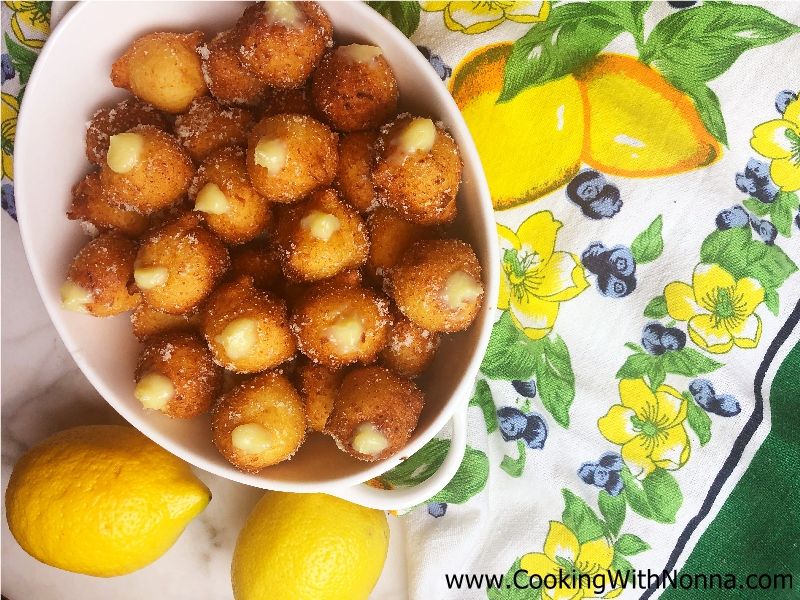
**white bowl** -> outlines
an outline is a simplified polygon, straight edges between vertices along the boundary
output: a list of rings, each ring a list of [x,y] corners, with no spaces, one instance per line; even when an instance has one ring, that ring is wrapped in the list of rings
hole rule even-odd
[[[84,154],[85,123],[98,107],[109,105],[126,94],[110,85],[109,75],[112,62],[135,37],[154,31],[189,31],[200,29],[212,34],[232,26],[247,4],[239,2],[86,2],[74,7],[56,28],[39,57],[27,87],[18,123],[15,152],[16,197],[20,228],[28,260],[40,294],[52,320],[73,358],[98,391],[123,417],[157,443],[196,466],[226,478],[257,487],[296,492],[322,491],[377,508],[398,508],[419,503],[440,489],[454,474],[464,452],[466,404],[488,339],[497,296],[498,254],[494,221],[487,184],[472,140],[457,107],[437,75],[413,44],[385,19],[360,2],[321,2],[332,21],[338,41],[358,41],[379,45],[397,75],[404,109],[443,120],[459,145],[465,163],[459,201],[459,216],[456,226],[459,234],[474,245],[483,268],[485,292],[484,307],[470,331],[445,338],[423,385],[427,400],[419,424],[407,446],[393,457],[374,463],[357,462],[337,449],[330,438],[313,434],[292,460],[263,470],[257,475],[240,473],[224,460],[212,444],[207,416],[178,421],[144,409],[133,397],[133,373],[139,347],[131,333],[128,315],[100,319],[61,310],[59,291],[72,257],[87,240],[79,225],[66,219],[71,186],[90,169]],[[378,490],[360,484],[392,468],[419,449],[454,418],[452,450],[437,474],[416,488],[401,490]]]

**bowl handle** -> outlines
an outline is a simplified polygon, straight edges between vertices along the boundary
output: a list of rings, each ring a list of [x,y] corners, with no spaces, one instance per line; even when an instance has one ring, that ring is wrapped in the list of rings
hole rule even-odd
[[[344,489],[328,491],[327,493],[364,506],[381,510],[396,510],[410,508],[419,504],[434,496],[438,492],[452,479],[460,465],[465,454],[467,434],[467,410],[461,409],[456,412],[452,418],[452,433],[451,442],[447,455],[437,471],[427,479],[415,486],[395,489],[380,489],[365,484],[361,484]]]

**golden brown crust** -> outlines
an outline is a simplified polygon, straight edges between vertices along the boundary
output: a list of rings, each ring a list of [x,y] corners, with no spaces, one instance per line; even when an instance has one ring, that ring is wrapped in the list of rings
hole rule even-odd
[[[222,384],[222,369],[214,363],[203,338],[198,333],[173,331],[150,338],[146,343],[139,357],[134,379],[138,382],[143,376],[154,373],[169,378],[176,392],[161,411],[171,417],[184,419],[193,417],[207,412],[220,391]]]
[[[301,397],[286,376],[276,371],[269,371],[255,376],[238,385],[221,397],[211,410],[212,438],[220,453],[239,470],[255,473],[266,467],[291,458],[305,439],[306,421]],[[264,428],[271,443],[263,452],[247,453],[233,447],[232,434],[236,427],[250,423],[257,424]]]
[[[348,132],[374,128],[380,125],[396,114],[399,94],[396,78],[390,66],[382,54],[364,62],[359,62],[348,57],[346,51],[339,47],[326,53],[312,77],[312,96],[315,108],[336,130]]]
[[[260,117],[263,118],[280,114],[300,114],[319,119],[311,100],[310,85],[305,85],[295,89],[284,90],[268,88],[264,95],[263,103],[260,108]]]
[[[207,45],[200,45],[197,50],[202,62],[202,71],[208,88],[211,94],[222,104],[228,104],[254,106],[260,103],[265,93],[267,86],[246,69],[240,61],[235,31],[231,29],[220,33]]]
[[[167,281],[162,285],[142,291],[143,301],[152,308],[172,314],[182,314],[192,311],[209,295],[221,277],[229,267],[230,261],[227,249],[217,237],[202,226],[200,216],[188,212],[148,232],[142,240],[136,259],[137,267],[166,267],[169,273]]]
[[[327,432],[332,435],[340,449],[361,460],[374,461],[386,458],[400,451],[407,442],[416,426],[425,401],[423,393],[409,380],[401,377],[382,367],[369,366],[352,369],[344,378],[326,428]],[[388,446],[382,451],[373,455],[359,453],[351,446],[359,425],[370,423],[388,440]]]
[[[277,217],[276,240],[281,256],[284,274],[290,279],[298,281],[313,281],[329,278],[347,269],[359,267],[366,261],[369,250],[369,244],[364,223],[358,213],[340,200],[336,192],[330,188],[314,192],[309,199],[300,203],[283,208]],[[303,219],[312,219],[318,214],[331,215],[338,221],[338,230],[331,234],[329,239],[324,240],[316,238]]]
[[[170,130],[170,124],[167,118],[151,105],[134,98],[128,98],[113,106],[101,108],[94,113],[87,127],[86,134],[86,152],[89,162],[99,165],[105,161],[108,149],[110,136],[127,131],[138,125],[151,125],[165,131]]]
[[[122,208],[118,202],[113,201],[113,197],[104,190],[101,183],[99,172],[89,174],[72,188],[72,201],[66,215],[71,220],[77,220],[84,224],[88,224],[89,233],[93,227],[100,232],[115,231],[123,235],[134,238],[138,236],[146,230],[149,224],[147,217],[135,211]]]
[[[470,326],[480,310],[483,299],[480,264],[470,245],[460,240],[442,239],[438,240],[422,240],[413,244],[397,265],[388,271],[387,290],[395,301],[399,309],[406,317],[419,326],[434,332],[452,332],[464,330]],[[468,302],[462,303],[455,310],[446,303],[447,283],[449,277],[460,270],[480,286],[480,295]]]
[[[245,145],[248,132],[252,123],[252,115],[248,110],[240,107],[224,107],[218,102],[207,95],[193,100],[187,112],[178,116],[175,121],[175,133],[179,141],[194,160],[202,161],[214,151],[227,146],[236,145]]]
[[[358,286],[342,287],[325,281],[305,289],[293,304],[291,323],[300,351],[317,363],[335,368],[358,362],[365,364],[372,363],[388,341],[391,320],[388,301],[372,290]],[[335,338],[335,327],[343,321],[355,320],[361,324],[362,335],[352,348],[341,349]]]
[[[270,289],[282,277],[279,254],[277,250],[268,245],[265,240],[256,240],[256,241],[231,249],[231,268],[228,275],[233,279],[243,276],[251,277],[255,286],[264,289]]]
[[[289,203],[298,201],[315,190],[330,185],[335,178],[338,164],[337,137],[327,126],[306,115],[283,114],[264,118],[255,125],[248,136],[247,160],[248,170],[254,188],[267,198],[275,202]],[[270,140],[279,140],[286,145],[286,162],[279,172],[271,175],[266,168],[255,163],[255,150],[261,139]]]
[[[406,156],[398,152],[396,145],[397,136],[404,126],[411,122],[413,116],[404,114],[382,128],[376,146],[377,160],[372,171],[372,180],[376,188],[380,203],[399,212],[408,220],[426,225],[445,224],[452,222],[457,215],[456,198],[461,178],[462,164],[458,148],[451,136],[441,125],[437,124],[437,133],[431,152],[418,151]]]
[[[440,335],[418,326],[396,311],[393,320],[389,342],[379,356],[380,364],[388,368],[399,375],[409,378],[415,378],[422,374],[433,359],[440,342]]]
[[[394,210],[381,206],[370,213],[367,219],[367,228],[371,242],[369,255],[366,266],[368,272],[376,281],[381,282],[387,271],[397,263],[412,244],[422,239],[429,239],[436,236],[437,231],[433,228],[424,226],[405,220]]]
[[[132,276],[136,247],[136,243],[116,233],[105,233],[92,240],[81,249],[73,260],[68,272],[67,279],[90,293],[91,301],[84,306],[90,314],[99,317],[112,316],[132,309],[142,300],[139,294],[128,290],[128,284]]]
[[[288,315],[285,303],[278,297],[254,286],[252,278],[245,276],[222,283],[207,300],[201,313],[201,321],[203,333],[208,343],[215,361],[227,369],[241,373],[253,373],[273,368],[288,360],[294,355],[296,348],[295,340],[290,329]],[[256,328],[256,340],[254,345],[245,357],[231,358],[226,352],[225,347],[218,338],[229,324],[243,318],[252,319]]]
[[[375,151],[374,146],[378,135],[378,131],[363,131],[350,133],[341,136],[339,142],[339,159],[336,186],[344,199],[360,212],[364,213],[373,209],[378,205],[376,192],[371,179],[371,172]]]
[[[164,333],[176,331],[192,331],[199,328],[199,320],[198,313],[190,313],[179,315],[174,315],[156,310],[141,302],[131,313],[131,320],[132,330],[136,338],[140,341],[144,341],[150,338]]]
[[[137,97],[166,112],[180,113],[186,110],[193,99],[206,93],[206,87],[202,72],[200,59],[196,53],[196,48],[203,40],[204,32],[196,31],[185,34],[166,32],[156,32],[137,38],[112,65],[111,78],[113,86],[127,89]]]
[[[124,208],[148,215],[177,204],[187,191],[194,172],[194,167],[191,159],[175,137],[149,125],[141,125],[128,131],[141,135],[144,142],[139,162],[128,173],[116,173],[104,162],[101,166],[100,176],[103,189]]]
[[[252,187],[247,173],[246,156],[244,148],[232,146],[216,150],[205,159],[195,175],[188,195],[194,203],[198,194],[207,183],[214,183],[225,196],[229,206],[228,211],[222,214],[202,213],[207,226],[227,244],[238,245],[251,241],[257,237],[270,225],[272,218],[271,204]]]
[[[298,389],[303,399],[309,428],[315,431],[323,432],[325,428],[335,400],[338,394],[338,389],[345,372],[341,369],[331,369],[308,360],[303,360],[298,366],[294,375],[298,384]]]
[[[243,65],[263,82],[274,88],[289,89],[300,87],[308,78],[321,59],[324,51],[332,42],[332,25],[327,15],[316,3],[303,1],[292,3],[302,14],[298,25],[288,25],[278,21],[272,22],[265,12],[267,3],[260,2],[247,8],[235,27],[239,57]]]

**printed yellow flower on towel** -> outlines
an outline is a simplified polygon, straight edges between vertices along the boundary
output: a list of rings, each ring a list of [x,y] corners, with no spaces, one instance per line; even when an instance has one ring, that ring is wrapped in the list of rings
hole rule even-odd
[[[753,131],[753,136],[750,141],[752,148],[764,156],[771,159],[770,175],[775,183],[783,190],[789,192],[800,190],[800,100],[794,100],[786,107],[782,119],[771,120],[757,126]]]
[[[11,29],[17,40],[26,46],[33,48],[41,48],[49,32],[50,26],[50,2],[34,1],[5,1],[4,3],[12,12],[10,23]]]
[[[500,238],[502,269],[498,307],[503,310],[508,310],[515,324],[531,339],[540,339],[552,330],[561,302],[574,298],[588,287],[585,271],[577,256],[571,253],[555,250],[557,235],[562,223],[554,219],[551,211],[541,211],[530,216],[521,224],[516,232],[503,225],[498,225],[498,233]]]
[[[551,520],[549,530],[545,540],[543,553],[529,553],[520,558],[520,568],[524,570],[531,576],[537,575],[543,580],[548,575],[553,575],[558,582],[560,571],[564,572],[569,577],[574,570],[576,585],[579,581],[583,584],[590,583],[592,575],[599,574],[607,575],[614,557],[614,550],[604,537],[580,543],[574,533],[563,523]],[[568,579],[570,587],[547,589],[542,587],[542,597],[546,600],[578,600],[597,597],[593,587],[572,586],[572,581]],[[603,597],[612,598],[621,593],[622,588],[616,588]],[[589,575],[585,577],[579,579],[579,575]]]
[[[429,1],[420,3],[423,11],[430,12],[443,12],[444,22],[448,29],[469,34],[478,34],[491,30],[507,20],[519,23],[532,23],[546,21],[550,11],[550,2],[544,1]]]
[[[711,353],[726,353],[735,345],[742,348],[753,348],[758,345],[762,330],[762,324],[759,316],[754,311],[764,299],[764,289],[756,279],[748,277],[737,280],[720,265],[700,263],[694,270],[692,286],[676,280],[665,287],[664,293],[668,314],[678,321],[688,321],[687,327],[689,335],[694,343]]]
[[[690,444],[683,424],[687,416],[687,402],[677,390],[667,385],[660,385],[654,393],[643,379],[622,379],[619,384],[620,404],[613,405],[606,414],[598,420],[598,426],[602,435],[611,442],[622,446],[621,454],[634,476],[644,478],[658,467],[670,470],[678,469],[689,459]]]

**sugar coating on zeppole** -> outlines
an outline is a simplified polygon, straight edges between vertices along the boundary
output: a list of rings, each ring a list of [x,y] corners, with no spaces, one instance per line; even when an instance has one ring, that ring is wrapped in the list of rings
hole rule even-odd
[[[246,380],[223,395],[212,409],[212,439],[221,454],[238,469],[247,472],[257,472],[266,467],[290,459],[301,445],[306,435],[307,425],[302,398],[286,376],[277,371],[268,371]]]
[[[334,129],[341,131],[355,131],[374,128],[382,124],[396,114],[399,92],[396,78],[380,47],[360,44],[351,44],[337,47],[327,52],[312,77],[312,99],[317,110]]]
[[[66,279],[60,290],[62,307],[67,310],[89,314],[99,317],[111,316],[133,309],[141,300],[140,294],[128,290],[128,283],[133,274],[136,246],[134,242],[116,233],[105,233],[95,238],[85,245],[77,254],[70,265]]]
[[[133,276],[135,289],[141,292],[144,302],[154,309],[173,314],[182,314],[192,311],[209,295],[230,265],[229,253],[219,238],[205,228],[199,215],[195,213],[186,213],[146,233],[139,246]]]
[[[247,276],[251,277],[255,286],[264,289],[271,289],[282,276],[279,251],[268,244],[263,240],[256,240],[249,243],[231,249],[231,267],[228,276],[235,278],[242,276]]]
[[[175,315],[156,310],[143,303],[141,303],[133,309],[130,317],[133,334],[140,342],[163,333],[181,331],[193,331],[199,329],[199,318],[197,312]]]
[[[451,223],[457,215],[456,198],[461,178],[462,164],[458,146],[442,124],[423,117],[416,117],[406,113],[382,127],[376,146],[377,159],[372,171],[372,180],[376,187],[379,201],[386,206],[397,210],[408,220],[429,225]]]
[[[248,242],[260,235],[271,222],[271,213],[270,203],[253,188],[247,173],[245,148],[230,146],[216,150],[205,159],[196,173],[189,191],[189,198],[194,204],[194,210],[202,215],[207,226],[227,244],[236,245]]]
[[[170,125],[166,117],[153,106],[134,98],[128,98],[113,106],[98,109],[93,115],[87,126],[85,141],[87,158],[91,163],[100,165],[104,162],[108,151],[110,136],[125,132],[139,125],[152,125],[167,132]]]
[[[102,187],[125,208],[148,215],[178,203],[187,191],[194,173],[194,167],[191,159],[175,137],[153,126],[141,125],[126,132],[111,136],[105,161],[101,166],[100,176]]]
[[[415,378],[422,374],[433,359],[440,342],[440,335],[417,325],[397,311],[393,318],[393,323],[388,344],[381,352],[379,358],[380,364],[388,368],[399,375],[409,378]]]
[[[285,203],[298,201],[316,189],[329,186],[335,179],[338,161],[337,136],[327,126],[308,116],[296,114],[280,114],[266,117],[254,126],[248,137],[247,162],[249,175],[256,190],[271,201]]]
[[[332,45],[332,25],[326,13],[314,2],[273,1],[257,3],[247,8],[235,27],[238,42],[239,56],[244,66],[263,82],[274,88],[289,89],[300,87],[308,78],[319,62],[326,48]]]
[[[369,248],[365,225],[360,215],[352,208],[341,200],[333,189],[324,189],[313,193],[308,200],[281,208],[277,219],[276,242],[280,250],[284,274],[289,278],[298,281],[313,281],[331,277],[344,270],[358,267],[366,261]]]
[[[383,367],[369,366],[355,368],[344,376],[331,414],[325,429],[334,439],[341,450],[360,460],[375,461],[389,457],[405,446],[417,424],[425,400],[422,391],[411,381],[401,377]]]
[[[196,52],[197,47],[203,40],[204,32],[196,31],[188,34],[165,32],[152,33],[136,39],[112,65],[111,78],[113,86],[127,89],[138,98],[165,112],[178,114],[185,111],[194,99],[205,94],[207,90],[202,71],[200,59]]]
[[[370,213],[367,219],[367,226],[369,237],[371,241],[369,254],[367,262],[367,272],[380,282],[387,270],[396,265],[412,244],[419,240],[435,237],[436,229],[408,221],[394,210],[381,206]]]
[[[318,116],[311,100],[311,93],[309,84],[298,88],[285,90],[269,88],[264,95],[264,99],[260,106],[260,118],[282,114],[300,114],[318,118]]]
[[[225,107],[209,96],[203,96],[193,101],[187,112],[176,117],[174,130],[177,137],[186,150],[195,161],[201,161],[214,151],[225,146],[246,144],[247,134],[252,123],[252,116],[249,110],[241,107]]]
[[[202,62],[202,71],[208,88],[213,97],[223,105],[237,105],[256,106],[261,102],[268,86],[258,79],[242,65],[239,55],[238,41],[234,30],[226,30],[216,35],[211,42],[199,46],[197,50]]]
[[[291,358],[296,351],[296,344],[290,328],[286,305],[280,298],[255,286],[251,277],[243,277],[222,283],[207,300],[201,313],[202,330],[216,362],[229,370],[241,373],[254,373],[275,367]]]
[[[377,205],[377,195],[371,179],[371,171],[375,150],[374,146],[378,135],[378,131],[360,131],[346,134],[341,136],[339,142],[339,157],[337,175],[335,184],[344,199],[360,212],[364,213],[373,210]]]
[[[358,362],[366,364],[373,362],[388,341],[391,319],[388,300],[367,287],[355,286],[345,287],[323,282],[305,290],[293,304],[291,325],[302,353],[316,362],[334,368]]]
[[[325,428],[335,400],[338,394],[339,385],[345,373],[344,369],[333,369],[304,359],[298,366],[294,374],[298,384],[298,389],[303,400],[309,428],[315,431],[323,432]]]
[[[173,331],[160,334],[147,340],[138,360],[135,376],[134,395],[144,408],[158,411],[175,418],[190,418],[207,412],[220,391],[222,384],[222,369],[214,363],[204,339],[197,333],[191,332]]]
[[[145,231],[149,224],[149,218],[140,213],[123,207],[112,194],[107,193],[103,188],[98,171],[87,175],[73,187],[71,204],[66,214],[69,219],[79,221],[87,232],[93,235],[98,232],[115,231],[128,237],[135,238]]]
[[[388,271],[387,289],[401,312],[410,320],[421,327],[434,332],[452,332],[464,330],[472,324],[482,305],[484,290],[481,278],[481,267],[471,246],[463,241],[452,239],[420,240],[413,244],[396,266]]]

